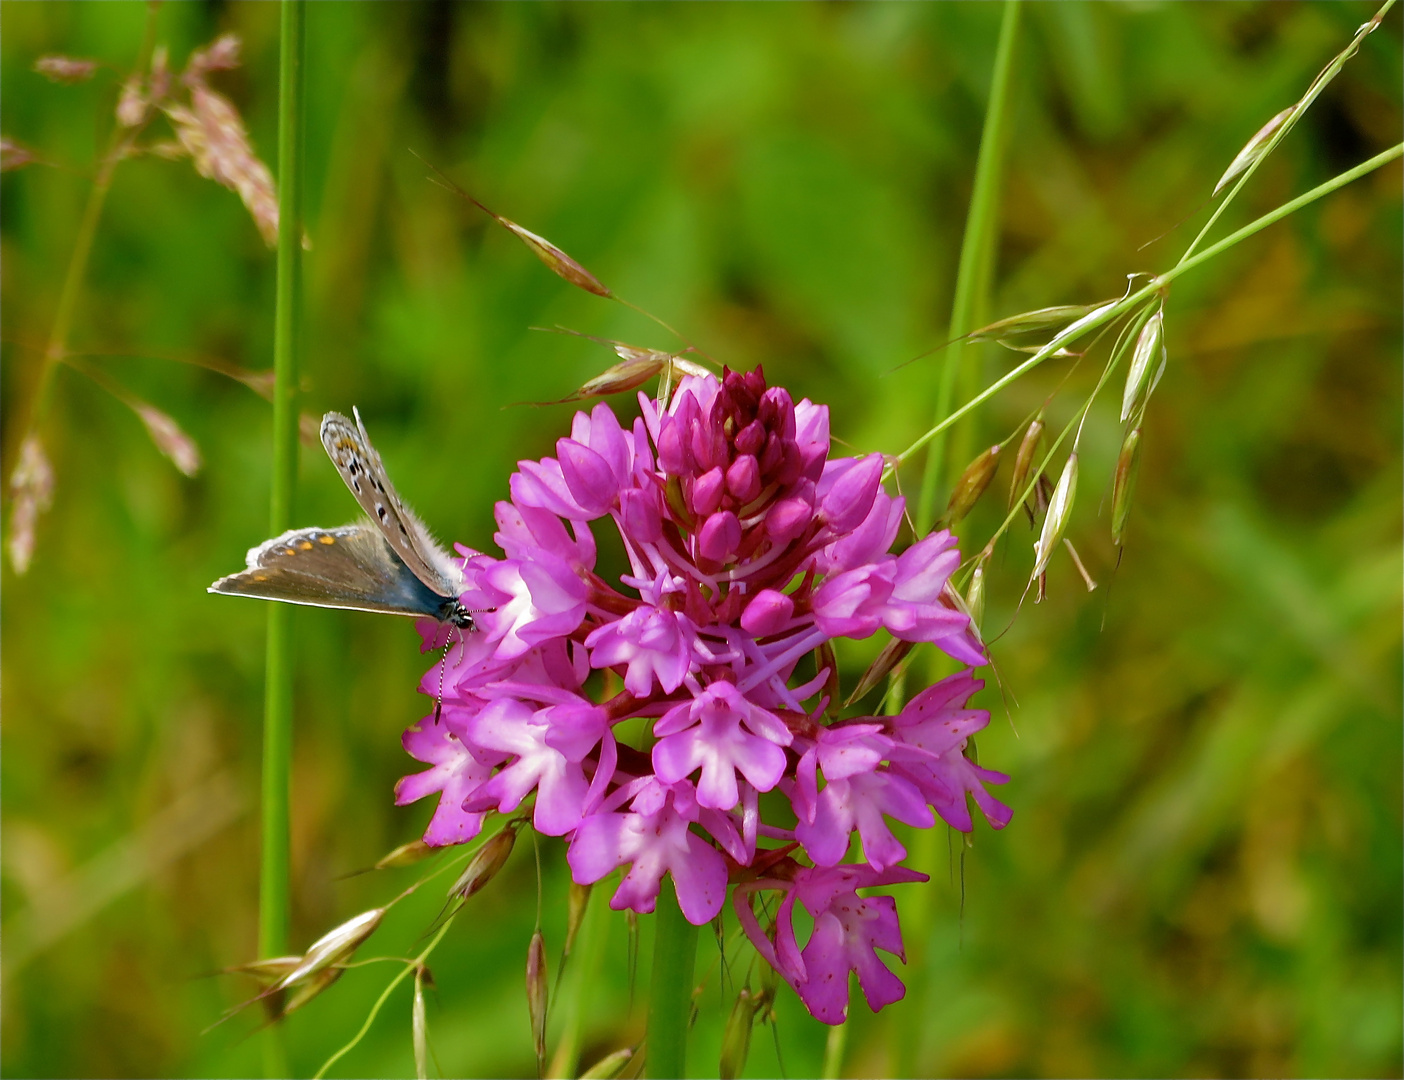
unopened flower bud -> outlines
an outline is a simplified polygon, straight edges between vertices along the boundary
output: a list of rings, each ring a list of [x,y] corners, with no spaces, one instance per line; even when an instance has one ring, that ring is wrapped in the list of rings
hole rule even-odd
[[[1124,440],[1118,458],[1115,470],[1112,503],[1112,536],[1114,544],[1120,547],[1123,541],[1138,470],[1141,445],[1141,428],[1130,430]]]
[[[1011,480],[1009,499],[1009,506],[1011,510],[1023,494],[1044,429],[1043,413],[1039,413],[1030,424],[1017,450]]]
[[[1125,385],[1120,420],[1125,423],[1142,395],[1142,390],[1146,389],[1145,398],[1149,399],[1149,391],[1146,387],[1154,362],[1164,356],[1162,312],[1158,310],[1148,319],[1137,338]]]
[[[547,972],[547,960],[543,934],[538,928],[532,936],[529,947],[526,970],[526,983],[528,1006],[534,1046],[540,1072],[544,1072],[545,1045],[549,987]]]
[[[1039,577],[1044,573],[1053,553],[1061,539],[1069,518],[1076,492],[1078,464],[1078,454],[1074,451],[1069,457],[1049,502],[1040,537],[1035,546],[1036,559],[1032,577]]]
[[[949,500],[944,521],[946,527],[953,526],[965,517],[991,483],[998,467],[1002,444],[997,444],[985,450],[965,468],[955,485]]]
[[[731,1080],[740,1075],[747,1059],[756,1006],[755,998],[749,989],[742,988],[738,994],[725,1027],[719,1064],[719,1075],[722,1080]]]
[[[347,921],[326,934],[312,945],[303,956],[301,962],[277,984],[277,989],[286,989],[348,958],[378,927],[387,909],[382,907],[367,911]]]
[[[517,825],[510,821],[479,848],[449,891],[449,895],[466,899],[482,889],[504,866],[514,846]]]

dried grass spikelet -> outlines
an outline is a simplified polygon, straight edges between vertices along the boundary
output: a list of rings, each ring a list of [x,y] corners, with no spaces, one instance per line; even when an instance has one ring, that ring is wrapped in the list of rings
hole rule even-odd
[[[967,515],[991,483],[997,471],[1002,444],[995,444],[978,455],[963,471],[953,488],[943,520],[943,526],[948,528],[955,525]]]
[[[254,153],[241,117],[234,105],[207,85],[205,75],[210,71],[227,69],[238,64],[238,38],[226,34],[210,46],[193,54],[181,79],[190,90],[190,107],[168,100],[161,105],[200,175],[212,179],[239,194],[265,241],[271,247],[277,243],[278,209],[276,191],[270,170]]]
[[[590,1068],[581,1074],[581,1080],[613,1080],[621,1075],[625,1068],[633,1058],[636,1051],[630,1048],[624,1048],[610,1054],[603,1058]]]
[[[1090,312],[1101,304],[1089,305],[1064,305],[1052,306],[1021,313],[997,321],[980,328],[968,335],[968,340],[972,342],[996,341],[1002,343],[1024,334],[1037,334],[1059,329]]]
[[[1165,363],[1165,352],[1163,328],[1163,310],[1157,310],[1147,321],[1140,331],[1133,352],[1124,389],[1120,420],[1124,423],[1131,415],[1139,400],[1148,401]],[[1159,368],[1151,382],[1151,370],[1159,359]]]
[[[581,264],[551,242],[511,220],[495,212],[446,176],[442,171],[416,154],[423,163],[434,172],[432,180],[471,203],[519,238],[548,268],[567,281],[597,296],[614,300],[614,294]]]
[[[1137,427],[1128,432],[1124,439],[1119,453],[1114,475],[1111,530],[1113,542],[1118,548],[1122,546],[1135,487],[1141,452],[1141,429]]]
[[[300,964],[275,984],[275,990],[286,990],[348,959],[362,943],[370,937],[379,926],[388,908],[380,907],[361,913],[325,934],[304,953]]]
[[[1262,156],[1272,138],[1297,108],[1295,104],[1284,109],[1268,121],[1245,145],[1236,156],[1214,187],[1211,197],[1216,197],[1226,185],[1252,165]]]
[[[128,402],[145,426],[153,442],[164,456],[171,460],[184,475],[191,478],[198,473],[202,465],[202,460],[197,443],[181,429],[172,417],[156,407],[138,399]]]
[[[448,896],[466,899],[482,889],[504,866],[514,847],[518,823],[510,821],[481,846],[469,861],[461,875],[449,890]]]
[[[145,81],[139,74],[134,74],[124,81],[115,111],[115,117],[121,126],[131,128],[140,126],[149,116],[150,102],[145,89]]]
[[[546,951],[542,931],[538,928],[530,940],[526,969],[526,988],[533,1044],[538,1064],[538,1075],[544,1075],[549,988]]]
[[[33,65],[33,70],[47,78],[52,82],[70,85],[88,80],[95,74],[99,66],[97,61],[53,54],[39,57]]]
[[[1041,577],[1046,570],[1053,553],[1064,533],[1076,495],[1078,464],[1078,456],[1075,450],[1069,457],[1050,499],[1039,540],[1035,544],[1035,564],[1031,579]]]
[[[748,1056],[751,1037],[757,1005],[755,997],[748,988],[743,987],[738,993],[725,1026],[718,1068],[720,1080],[733,1080],[740,1075]]]
[[[34,551],[38,518],[51,507],[54,485],[54,473],[37,434],[31,433],[25,439],[21,447],[17,464],[10,477],[10,488],[12,507],[8,548],[11,561],[16,574],[24,575],[30,564]]]
[[[33,152],[9,137],[0,136],[0,172],[10,171],[35,162],[37,158]]]
[[[1011,510],[1024,491],[1041,441],[1045,426],[1041,410],[1031,422],[1024,435],[1017,450],[1011,478],[1008,506]],[[1028,509],[1027,499],[1024,506]]]

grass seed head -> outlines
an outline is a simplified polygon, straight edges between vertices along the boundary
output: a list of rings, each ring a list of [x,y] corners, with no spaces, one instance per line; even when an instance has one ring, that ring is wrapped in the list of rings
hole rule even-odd
[[[302,1007],[326,990],[342,976],[346,968],[339,966],[332,966],[315,973],[298,986],[287,997],[282,1006],[280,1017],[284,1017]]]
[[[149,101],[146,94],[142,76],[134,74],[124,81],[115,112],[116,119],[121,126],[130,128],[139,126],[147,119],[149,112]]]
[[[749,989],[743,987],[738,993],[725,1027],[719,1063],[719,1075],[722,1080],[733,1080],[740,1075],[747,1058],[756,1009],[756,999]]]
[[[635,1050],[628,1048],[624,1048],[608,1055],[593,1066],[581,1074],[581,1080],[613,1080],[621,1074],[634,1056]]]
[[[1139,334],[1134,349],[1124,389],[1120,419],[1124,423],[1131,415],[1144,390],[1144,400],[1148,401],[1153,385],[1147,386],[1154,363],[1159,359],[1163,365],[1164,351],[1163,320],[1161,311],[1157,310],[1146,322]]]
[[[399,846],[375,863],[375,869],[397,868],[416,864],[442,849],[429,846],[420,837]]]
[[[566,936],[563,952],[565,956],[569,956],[587,911],[592,888],[590,885],[583,885],[571,880],[568,892],[568,914]]]
[[[0,173],[23,167],[34,162],[36,158],[32,151],[8,137],[0,137]]]
[[[428,1080],[428,1059],[427,1014],[424,990],[424,965],[416,966],[412,1010],[412,1041],[417,1080]]]
[[[966,467],[956,482],[949,500],[944,519],[944,527],[952,527],[964,518],[987,489],[997,472],[1002,445],[996,444],[985,450]]]
[[[1024,490],[1040,443],[1045,425],[1041,411],[1031,422],[1023,437],[1017,450],[1011,480],[1008,505],[1012,509]]]
[[[18,462],[10,477],[10,489],[12,504],[8,549],[15,573],[22,575],[27,571],[34,551],[38,519],[51,505],[54,486],[54,474],[38,436],[30,433],[21,446]]]
[[[526,989],[534,1047],[538,1062],[539,1072],[544,1068],[546,1029],[548,1009],[549,989],[546,951],[542,931],[537,929],[530,940],[526,969]]]
[[[1226,171],[1215,185],[1211,197],[1216,197],[1226,185],[1252,165],[1261,157],[1271,139],[1295,110],[1295,104],[1278,113],[1263,126],[1247,143],[1233,160]]]
[[[33,70],[55,83],[70,85],[89,80],[95,73],[99,65],[97,61],[51,54],[39,58],[33,65]]]
[[[1032,576],[1036,578],[1044,574],[1053,553],[1060,541],[1065,530],[1076,495],[1078,464],[1078,456],[1075,450],[1069,457],[1050,499],[1039,540],[1035,544],[1035,565]]]
[[[382,907],[363,912],[330,931],[312,945],[303,956],[300,964],[277,984],[277,989],[287,989],[349,958],[361,944],[371,936],[380,924],[387,909]]]
[[[1060,329],[1089,313],[1100,305],[1059,305],[1028,311],[999,320],[972,332],[967,339],[972,342],[997,341],[1004,343],[1025,334],[1037,334]]]
[[[603,396],[634,389],[659,373],[668,359],[668,354],[649,350],[641,355],[626,359],[582,385],[568,401]]]
[[[467,899],[488,884],[504,866],[514,847],[517,823],[509,822],[479,848],[469,861],[463,872],[450,889],[449,895]]]
[[[1136,481],[1141,449],[1141,428],[1131,429],[1124,439],[1119,454],[1115,471],[1112,504],[1112,540],[1119,548],[1123,542]]]
[[[977,632],[983,620],[985,601],[985,581],[984,558],[978,561],[973,569],[965,600],[965,605],[969,616]]]
[[[223,969],[221,973],[238,974],[246,974],[252,977],[263,987],[271,986],[280,982],[301,964],[303,957],[294,955],[257,960]]]
[[[131,404],[145,426],[152,440],[163,455],[170,459],[184,476],[193,477],[198,473],[202,464],[202,459],[197,445],[168,414],[147,403],[138,401]]]

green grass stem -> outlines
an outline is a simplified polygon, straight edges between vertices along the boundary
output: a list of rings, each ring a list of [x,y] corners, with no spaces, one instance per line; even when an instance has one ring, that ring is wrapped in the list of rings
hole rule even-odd
[[[653,969],[650,994],[645,1074],[651,1080],[685,1077],[687,1041],[692,1004],[693,977],[699,929],[687,921],[678,904],[673,883],[670,877],[663,881],[656,906]]]
[[[947,338],[955,339],[946,352],[937,394],[936,421],[949,414],[958,383],[966,395],[975,393],[979,380],[978,355],[983,346],[963,343],[962,337],[986,322],[998,227],[998,199],[1004,152],[1013,49],[1020,15],[1020,0],[1006,0],[963,240]],[[930,444],[919,496],[916,520],[917,535],[928,533],[936,516],[936,502],[947,463],[945,437],[936,437]],[[951,459],[961,461],[968,456],[973,433],[966,431],[961,438],[953,438]]]
[[[279,218],[275,305],[273,443],[270,526],[274,536],[291,527],[298,449],[297,369],[301,321],[301,260],[303,167],[302,142],[305,0],[282,0],[278,147],[279,179]],[[259,948],[265,958],[287,953],[290,904],[290,813],[293,699],[292,608],[286,604],[271,604],[268,619],[261,805],[262,848],[261,857]],[[273,1026],[265,1043],[265,1070],[270,1077],[288,1074],[279,1029]]]

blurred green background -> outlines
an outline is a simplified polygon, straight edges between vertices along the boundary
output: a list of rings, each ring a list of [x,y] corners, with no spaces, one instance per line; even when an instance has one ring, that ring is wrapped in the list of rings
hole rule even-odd
[[[909,998],[876,1017],[855,999],[844,1067],[849,1075],[1066,1076],[1401,1075],[1401,173],[1396,161],[1177,281],[1166,310],[1170,365],[1149,410],[1137,506],[1120,569],[1106,532],[1119,387],[1089,420],[1072,534],[1101,587],[1088,596],[1065,560],[994,649],[1011,715],[993,688],[981,762],[1010,773],[1011,827],[918,846],[934,881],[897,890],[909,946]],[[710,355],[831,405],[835,435],[859,450],[899,451],[931,423],[941,356],[890,369],[943,339],[1001,11],[997,4],[589,5],[313,3],[308,16],[307,410],[360,408],[399,487],[443,537],[490,549],[492,507],[517,459],[549,454],[572,409],[503,406],[562,397],[611,360],[591,342],[529,331],[552,324],[664,348],[676,343],[634,312],[571,289],[483,216],[426,181],[413,147],[502,213],[562,245],[616,291],[682,330]],[[77,312],[70,348],[175,418],[204,452],[198,479],[179,476],[127,408],[82,373],[62,369],[44,437],[58,480],[29,574],[3,577],[3,1073],[12,1076],[240,1076],[262,1069],[252,1015],[200,1033],[252,987],[201,974],[254,956],[264,606],[204,592],[267,533],[271,408],[244,386],[184,360],[271,366],[273,259],[237,198],[180,163],[142,157],[118,168]],[[1211,186],[1249,136],[1300,93],[1374,9],[1365,3],[1166,4],[1030,4],[1018,40],[992,315],[1120,294],[1126,272],[1168,268],[1199,227]],[[346,612],[298,611],[293,943],[300,946],[412,881],[412,870],[338,880],[421,831],[431,807],[393,808],[393,781],[413,767],[397,738],[426,708],[413,690],[426,659],[408,622]],[[3,469],[8,476],[93,168],[143,32],[145,5],[6,2],[0,9],[0,128],[46,161],[3,176]],[[507,872],[478,897],[436,954],[429,1027],[443,1075],[533,1074],[522,974],[536,895],[530,844],[520,844]],[[1400,139],[1401,13],[1396,8],[1258,175],[1221,226],[1225,232]],[[246,66],[212,80],[242,109],[257,149],[274,168],[278,8],[270,3],[180,3],[159,9],[156,32],[176,63],[226,30],[242,36]],[[293,1069],[306,1076],[356,1030],[393,967],[355,970],[285,1026]],[[640,1037],[643,1008],[630,1000],[625,919],[609,913],[599,981],[584,1003],[584,1063]],[[409,993],[402,990],[337,1075],[412,1076]],[[355,517],[352,501],[321,452],[304,448],[296,522],[331,526]],[[969,445],[1003,438],[1065,374],[1052,363],[977,413]],[[782,987],[776,1032],[789,1076],[817,1074],[827,1034]],[[1011,619],[1034,539],[1020,523],[993,569],[988,629]],[[713,1074],[728,1001],[714,970],[699,1003],[690,1069]],[[435,915],[437,895],[398,907],[366,955],[404,955]],[[544,841],[546,927],[554,964],[566,911],[563,845]],[[79,87],[50,85],[30,65],[50,51],[111,65]],[[993,494],[961,530],[974,552],[1003,514]],[[769,1032],[757,1029],[747,1075],[781,1072]],[[1079,369],[1049,411],[1064,422],[1091,384]],[[849,681],[881,643],[875,640],[841,657]],[[985,377],[1007,371],[1014,354],[987,347]],[[704,930],[698,972],[717,954]]]

